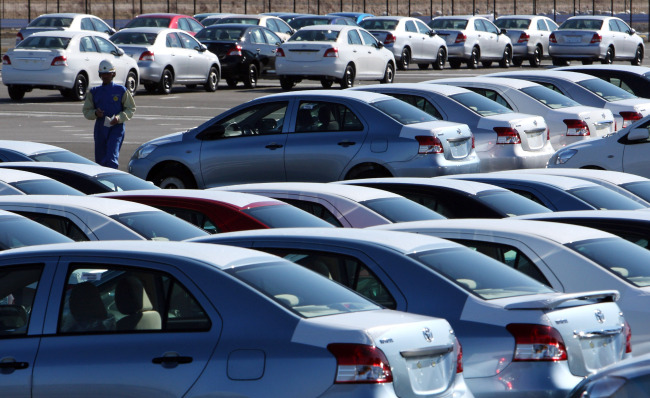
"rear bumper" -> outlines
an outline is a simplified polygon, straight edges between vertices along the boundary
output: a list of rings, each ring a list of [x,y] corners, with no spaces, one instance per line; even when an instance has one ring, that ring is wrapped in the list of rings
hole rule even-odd
[[[74,87],[76,73],[69,72],[61,69],[50,68],[49,70],[36,71],[24,70],[16,70],[5,64],[2,69],[2,83],[5,85],[17,85],[28,86],[33,88],[52,89],[70,89]]]
[[[430,177],[455,174],[474,173],[482,171],[480,159],[474,152],[464,159],[458,160],[446,160],[443,155],[419,155],[415,158],[405,162],[394,162],[388,163],[388,166],[395,177]]]
[[[514,169],[537,168],[545,168],[548,161],[555,151],[549,142],[542,149],[534,151],[526,151],[519,145],[496,145],[489,150],[484,152],[478,152],[481,159],[481,171],[484,172]]]
[[[464,44],[448,44],[447,47],[448,55],[448,59],[461,59],[466,60],[470,58],[471,54],[471,47]]]
[[[319,79],[324,77],[328,77],[342,80],[346,66],[342,63],[336,62],[337,58],[333,58],[329,61],[304,62],[290,61],[281,57],[276,59],[276,74],[280,77],[287,77],[287,76],[305,79]]]
[[[556,44],[552,45],[549,45],[549,56],[570,60],[575,59],[575,60],[604,59],[608,47],[602,47],[599,44],[578,46],[574,45],[565,45]]]

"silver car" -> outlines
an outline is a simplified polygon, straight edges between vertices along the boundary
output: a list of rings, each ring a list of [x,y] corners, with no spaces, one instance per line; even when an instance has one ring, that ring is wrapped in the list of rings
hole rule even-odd
[[[475,69],[480,63],[485,67],[490,67],[494,61],[498,62],[500,67],[507,68],[512,64],[513,45],[505,30],[497,27],[489,20],[480,16],[460,15],[435,17],[428,25],[441,37],[445,39],[448,51],[448,60],[451,68],[455,69],[459,68],[462,62],[466,62],[468,68]]]
[[[447,60],[447,46],[445,40],[440,37],[419,18],[398,16],[374,16],[365,19],[358,24],[368,31],[384,44],[385,48],[391,50],[397,63],[397,69],[406,70],[411,63],[417,64],[420,70],[426,70],[431,64],[435,70],[442,70]]]
[[[560,66],[567,65],[568,60],[581,60],[585,65],[599,60],[604,64],[610,64],[615,61],[628,60],[634,65],[642,65],[645,49],[643,39],[626,23],[622,19],[612,16],[583,15],[570,17],[558,29],[551,33],[549,40],[549,52],[553,61],[553,65]]]
[[[524,60],[528,60],[531,66],[536,67],[540,67],[542,59],[550,58],[548,49],[550,33],[559,27],[552,19],[545,16],[529,15],[510,15],[499,17],[495,20],[495,25],[502,29],[506,29],[506,33],[510,38],[513,45],[513,58],[512,62],[514,66],[521,66]]]
[[[192,88],[201,83],[207,92],[213,92],[217,90],[220,77],[221,67],[217,55],[207,50],[206,46],[198,41],[184,30],[153,27],[123,29],[111,36],[111,40],[121,47],[127,55],[137,61],[140,71],[140,80],[148,92],[158,91],[163,94],[170,94],[174,84],[182,84]]]
[[[17,45],[23,40],[33,34],[38,32],[58,30],[66,30],[77,31],[84,30],[104,33],[110,35],[117,31],[108,25],[104,20],[94,15],[79,13],[53,13],[51,14],[43,14],[32,20],[27,26],[20,29],[16,36],[15,44]]]

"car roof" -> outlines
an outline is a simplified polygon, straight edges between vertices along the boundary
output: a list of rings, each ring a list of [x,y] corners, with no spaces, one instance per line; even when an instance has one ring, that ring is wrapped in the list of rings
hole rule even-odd
[[[295,97],[299,98],[307,96],[314,97],[321,97],[330,98],[334,97],[354,99],[369,103],[382,99],[394,99],[394,98],[383,94],[366,91],[354,90],[301,90],[301,91],[278,93],[261,97],[258,99],[289,97]],[[351,26],[346,26],[328,25],[333,27],[350,28],[355,28]],[[311,26],[300,29],[303,30],[310,28]]]
[[[91,196],[113,198],[139,196],[154,197],[181,198],[200,199],[226,203],[240,208],[244,208],[253,205],[257,206],[275,204],[287,205],[282,201],[260,195],[230,191],[204,190],[190,189],[155,189],[153,190],[134,190],[102,193]]]
[[[502,77],[492,77],[474,76],[469,77],[457,78],[447,78],[436,80],[431,80],[424,83],[436,83],[436,81],[440,81],[440,84],[444,84],[444,82],[468,82],[487,83],[493,85],[497,85],[504,86],[515,89],[520,90],[518,89],[534,86],[540,86],[539,84],[525,80],[512,78]]]
[[[486,19],[486,18],[480,15],[472,15],[466,14],[468,15],[450,15],[434,17],[434,19],[466,19],[468,20],[474,18],[479,18]]]
[[[515,19],[538,18],[542,18],[551,19],[547,17],[542,15],[522,14],[517,14],[515,15],[508,15],[500,16],[496,18],[497,20],[502,19]]]
[[[576,15],[568,18],[567,20],[572,19],[595,19],[604,20],[613,18],[617,18],[614,16],[590,15]],[[619,18],[618,18],[616,19],[621,19]]]
[[[129,28],[124,28],[117,32],[117,33],[126,32],[131,32],[154,33],[158,33],[170,31],[175,32],[181,32],[186,33],[185,31],[178,29],[171,28],[165,27],[133,27]]]
[[[15,169],[6,168],[2,168],[0,171],[0,181],[7,183],[11,183],[23,181],[28,180],[52,180],[52,178],[36,173]]]
[[[421,91],[438,93],[446,96],[455,94],[472,92],[473,91],[461,87],[436,83],[436,80],[431,80],[418,83],[393,83],[389,85],[383,84],[373,84],[354,87],[349,90],[354,91],[362,91],[365,89],[381,88],[390,89],[406,89],[414,91],[414,92]]]
[[[461,178],[467,176],[471,178],[484,179],[497,179],[509,181],[515,181],[536,184],[542,184],[556,187],[565,190],[576,189],[574,188],[585,187],[600,186],[600,185],[584,180],[568,177],[552,175],[532,174],[516,174],[493,172],[495,173],[471,174],[467,174],[457,175]],[[450,175],[448,176],[443,176],[440,178],[454,178],[456,175]]]
[[[593,210],[559,211],[540,214],[531,214],[527,215],[513,216],[512,219],[534,219],[538,217],[546,219],[563,218],[574,218],[597,219],[618,219],[634,221],[650,221],[650,210],[642,209],[637,210]]]
[[[364,18],[364,22],[366,19],[371,20],[393,20],[412,19],[416,19],[412,17],[402,16],[373,16],[365,19]]]
[[[0,148],[12,150],[29,156],[34,154],[46,152],[57,151],[66,151],[66,149],[57,146],[31,141],[7,140],[0,140]]]
[[[192,16],[184,14],[172,13],[149,13],[145,14],[141,14],[136,16],[135,18],[148,17],[186,17],[193,18]]]
[[[107,38],[110,36],[105,33],[96,31],[91,31],[85,30],[81,31],[71,30],[48,30],[46,31],[37,32],[29,36],[40,37],[38,36],[58,37],[73,38],[77,36],[86,36],[90,35],[106,37]]]
[[[337,183],[342,185],[355,184],[355,182],[364,183],[398,184],[410,184],[424,186],[444,187],[465,192],[474,195],[484,192],[491,191],[510,191],[504,188],[490,184],[466,180],[447,178],[434,178],[412,177],[391,177],[387,178],[376,178],[353,180],[338,182]]]
[[[257,18],[259,19],[273,17],[278,18],[275,16],[270,15],[252,14],[229,14],[224,16],[226,18]]]
[[[278,183],[259,183],[235,185],[220,187],[214,189],[217,190],[223,188],[233,191],[240,189],[252,189],[262,191],[291,192],[294,193],[315,193],[322,195],[333,197],[343,197],[358,202],[381,198],[387,198],[402,197],[402,196],[379,189],[350,185],[323,183],[297,182],[282,182]]]
[[[583,176],[589,178],[597,179],[613,183],[617,185],[645,181],[650,181],[650,179],[635,174],[609,170],[587,169],[565,168],[553,168],[549,169],[545,168],[541,168],[537,169],[513,170],[501,171],[504,173],[513,173],[522,172],[526,174],[560,175],[579,178]]]
[[[22,204],[30,204],[53,209],[76,208],[90,210],[109,216],[128,213],[148,211],[162,212],[162,210],[143,204],[127,201],[105,198],[90,196],[49,195],[6,195],[0,197],[0,205],[7,204],[19,205]]]
[[[82,13],[49,13],[47,14],[42,14],[37,17],[37,18],[44,17],[61,17],[70,18],[88,16],[86,17],[91,17],[100,18],[95,15]]]
[[[300,30],[321,30],[325,29],[330,31],[334,30],[335,32],[336,30],[341,31],[347,29],[352,29],[359,28],[358,26],[346,25],[326,25],[320,24],[322,25],[310,25],[300,28]],[[343,17],[338,17],[341,18],[345,18]]]
[[[508,75],[525,77],[529,76],[533,77],[537,77],[537,76],[550,78],[558,80],[564,80],[573,82],[578,81],[589,79],[594,79],[594,77],[590,75],[582,73],[567,71],[558,71],[551,69],[552,70],[537,71],[529,70],[531,71],[517,72],[500,72],[488,74],[483,76],[508,77]]]
[[[650,72],[650,68],[645,66],[641,66],[620,64],[609,64],[605,65],[602,64],[598,65],[578,65],[563,67],[552,68],[553,71],[573,71],[574,69],[591,70],[604,70],[621,71],[635,73],[641,75]]]
[[[129,174],[127,172],[99,165],[86,164],[62,162],[4,162],[0,164],[0,168],[11,168],[12,164],[14,166],[38,168],[45,168],[72,171],[81,174],[91,176],[95,176],[103,174]]]

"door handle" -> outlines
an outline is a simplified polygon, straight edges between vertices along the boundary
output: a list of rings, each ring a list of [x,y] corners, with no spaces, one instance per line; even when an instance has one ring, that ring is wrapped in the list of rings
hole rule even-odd
[[[18,362],[14,360],[9,360],[5,362],[0,362],[0,369],[12,369],[16,370],[27,369],[29,365],[27,362]]]
[[[344,147],[352,146],[356,144],[356,142],[346,141],[341,141],[343,142],[339,142],[337,145]]]
[[[273,143],[265,146],[265,148],[272,150],[278,149],[283,147],[284,146],[279,144]]]
[[[165,365],[166,364],[187,364],[192,362],[193,361],[193,357],[181,356],[164,356],[162,357],[157,357],[152,359],[152,363]]]
[[[258,48],[257,47],[256,52],[260,52],[261,50],[262,49]]]

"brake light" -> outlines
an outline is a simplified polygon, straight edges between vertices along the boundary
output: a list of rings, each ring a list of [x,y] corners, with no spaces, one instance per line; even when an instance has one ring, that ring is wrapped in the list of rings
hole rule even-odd
[[[324,57],[338,57],[338,48],[334,47],[335,48],[330,48],[326,50],[323,56]]]
[[[494,127],[494,129],[497,134],[497,139],[496,144],[521,144],[521,139],[519,134],[517,130],[513,128],[509,127]]]
[[[24,40],[24,38],[22,34],[23,33],[18,32],[16,35],[16,43],[18,43],[23,40]]]
[[[276,51],[276,57],[285,57],[285,54],[282,48],[277,48]]]
[[[392,44],[395,43],[396,39],[396,38],[393,34],[389,33],[388,33],[384,41],[384,45]]]
[[[590,132],[589,128],[586,122],[582,120],[578,119],[565,119],[563,122],[567,125],[567,129],[566,136],[589,136]]]
[[[434,136],[416,136],[415,139],[419,142],[418,154],[426,154],[439,153],[443,153],[444,151],[442,144],[438,137]]]
[[[239,45],[235,45],[229,49],[226,55],[227,56],[242,56],[242,47]]]
[[[463,357],[462,346],[459,340],[457,338],[456,341],[458,346],[457,365],[456,369],[456,373],[462,373],[463,371],[462,359]]]
[[[622,129],[628,126],[634,122],[634,121],[639,120],[644,116],[638,112],[630,111],[619,112],[623,119]]]
[[[549,42],[552,43],[557,43],[556,37],[554,33],[551,33],[549,37]]]
[[[465,34],[459,32],[456,37],[455,42],[456,44],[460,43],[464,43],[466,41],[467,37]]]
[[[519,39],[518,39],[517,43],[523,43],[528,42],[530,38],[529,34],[522,32],[520,35]]]
[[[513,361],[558,361],[567,360],[567,354],[565,345],[561,336],[557,330],[550,326],[531,324],[510,324],[505,327],[515,337],[515,348]]]
[[[337,384],[363,383],[367,384],[388,383],[393,381],[393,375],[385,355],[379,348],[367,345],[357,344],[334,343],[327,346],[328,350],[335,356],[337,363],[337,368],[335,382]]]
[[[550,135],[550,130],[547,126],[547,141],[550,141],[551,140]]]
[[[57,56],[52,60],[51,65],[52,66],[67,66],[67,58],[64,56]]]
[[[8,55],[4,55],[2,58],[2,64],[5,65],[11,65],[11,61]]]
[[[475,149],[475,137],[472,133],[471,138],[471,148],[474,149]]]
[[[154,61],[155,59],[154,53],[151,51],[146,51],[142,53],[139,58],[139,61]]]
[[[624,326],[624,335],[625,333],[626,342],[625,353],[632,353],[631,340],[632,335],[631,328],[627,321],[625,321]]]
[[[591,44],[596,43],[600,43],[602,40],[602,36],[600,34],[594,33],[590,42]]]

